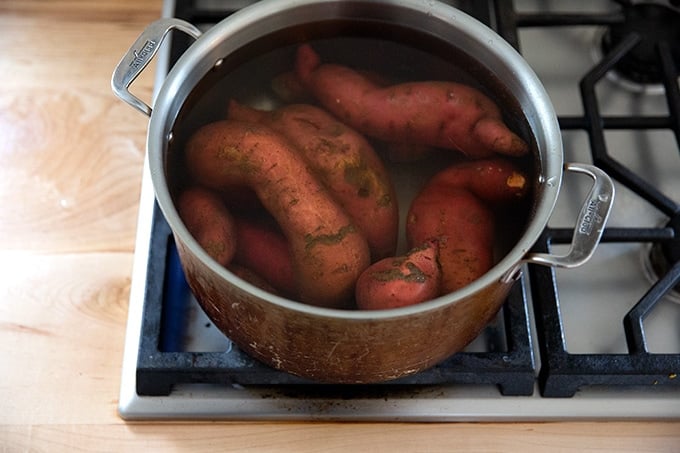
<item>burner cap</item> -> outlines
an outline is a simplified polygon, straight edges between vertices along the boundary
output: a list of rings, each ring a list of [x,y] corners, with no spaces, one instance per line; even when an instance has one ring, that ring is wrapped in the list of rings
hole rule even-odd
[[[680,67],[680,11],[676,8],[658,3],[642,3],[624,6],[624,22],[612,25],[604,35],[602,41],[602,48],[606,54],[631,33],[636,33],[641,37],[641,41],[616,64],[616,71],[622,76],[634,82],[644,84],[657,84],[662,82],[662,74],[657,53],[657,45],[661,42],[667,42],[671,48],[672,55],[676,66]]]
[[[673,229],[676,233],[676,234],[673,240],[664,243],[662,247],[663,254],[670,263],[674,263],[680,261],[680,213],[671,218],[667,226]]]
[[[657,277],[665,275],[670,269],[672,265],[680,261],[680,213],[671,218],[666,226],[676,232],[675,237],[671,240],[654,244],[649,253],[649,261],[651,265],[651,269]],[[680,284],[675,286],[674,290],[676,294],[680,295]]]

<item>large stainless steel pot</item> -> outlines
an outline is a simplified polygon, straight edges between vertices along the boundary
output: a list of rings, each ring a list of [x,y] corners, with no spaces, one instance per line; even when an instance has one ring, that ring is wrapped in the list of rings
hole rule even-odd
[[[431,0],[263,0],[236,13],[203,34],[190,24],[174,19],[162,19],[150,25],[123,58],[113,74],[112,85],[117,95],[150,117],[147,145],[149,164],[157,200],[173,232],[189,284],[207,314],[226,335],[248,353],[274,367],[301,376],[329,382],[363,383],[387,380],[424,370],[462,349],[475,338],[498,311],[525,263],[570,267],[580,265],[591,256],[598,242],[615,194],[611,180],[601,170],[587,164],[564,164],[560,131],[551,102],[535,74],[517,52],[490,29],[460,11]],[[212,260],[189,233],[176,212],[168,179],[170,145],[181,118],[180,111],[200,82],[241,50],[257,41],[260,48],[277,46],[277,40],[260,39],[269,36],[283,36],[292,41],[328,32],[320,23],[341,20],[347,23],[369,23],[389,37],[397,30],[412,30],[454,46],[475,59],[514,97],[534,143],[535,167],[534,195],[528,221],[516,242],[488,273],[460,290],[416,306],[373,312],[319,308],[276,296],[247,283]],[[529,252],[548,222],[559,193],[564,169],[590,175],[594,182],[576,224],[571,248],[566,257]],[[169,73],[157,95],[153,109],[128,92],[131,83],[153,57],[165,35],[174,28],[196,38]]]

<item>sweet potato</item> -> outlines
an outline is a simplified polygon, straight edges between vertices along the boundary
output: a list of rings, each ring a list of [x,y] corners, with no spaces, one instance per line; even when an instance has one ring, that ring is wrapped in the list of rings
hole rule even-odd
[[[277,294],[292,298],[296,296],[295,280],[293,272],[293,263],[289,245],[282,233],[276,227],[269,222],[243,216],[235,216],[234,221],[237,240],[237,244],[233,262],[244,267],[260,277],[275,289]]]
[[[270,112],[253,109],[231,100],[229,107],[229,119],[258,122],[267,126],[287,138],[318,176],[364,234],[371,250],[372,261],[394,255],[398,234],[398,209],[395,191],[385,167],[369,143],[362,136],[346,126],[321,109],[308,104],[292,104]]]
[[[408,244],[421,243],[430,239],[437,239],[439,243],[439,260],[442,271],[442,293],[449,293],[465,286],[478,278],[490,269],[493,263],[494,219],[492,212],[482,201],[467,190],[447,186],[429,185],[414,200],[408,213],[406,227]]]
[[[223,204],[219,196],[208,190],[196,186],[183,191],[178,198],[177,206],[180,217],[191,234],[206,252],[221,265],[226,266],[233,258],[236,248],[236,235],[233,217]]]
[[[357,282],[356,291],[356,303],[359,309],[370,310],[396,308],[420,303],[434,298],[439,295],[442,275],[438,258],[439,254],[437,241],[431,240],[418,247],[413,249],[403,256],[383,259],[373,264],[361,274]]]
[[[434,185],[444,185],[468,190],[481,199],[487,202],[494,203],[507,202],[522,199],[531,188],[527,174],[513,161],[500,157],[474,161],[464,161],[450,166],[434,175],[428,183]]]
[[[271,82],[271,86],[272,90],[280,99],[286,103],[309,103],[314,100],[314,96],[301,81],[296,72],[294,70],[281,73],[274,77]],[[376,85],[385,86],[389,84],[388,80],[380,74],[374,71],[360,71],[361,74]]]
[[[495,232],[495,219],[489,204],[519,199],[527,193],[529,185],[527,177],[513,164],[502,159],[493,159],[484,161],[466,162],[451,166],[435,175],[426,185],[413,201],[407,216],[406,231],[408,244],[419,244],[433,237],[439,241],[439,258],[442,269],[442,291],[446,293],[454,291],[472,282],[488,271],[493,266],[493,252]]]
[[[309,45],[301,45],[298,50],[295,64],[296,72],[305,87],[312,92],[320,103],[339,118],[359,131],[372,137],[392,142],[413,143],[458,150],[470,158],[488,157],[497,153],[514,156],[525,155],[528,151],[528,145],[504,124],[500,110],[494,102],[478,90],[464,84],[442,81],[431,81],[403,83],[385,87],[377,85],[359,72],[346,66],[331,64],[322,64],[318,55]]]
[[[241,184],[252,188],[265,208],[276,220],[286,237],[291,248],[296,285],[302,302],[329,307],[343,308],[353,296],[356,279],[370,263],[370,254],[367,243],[363,235],[284,138],[267,127],[257,124],[238,121],[218,121],[202,127],[193,134],[185,148],[187,168],[194,179],[209,187],[217,189]]]

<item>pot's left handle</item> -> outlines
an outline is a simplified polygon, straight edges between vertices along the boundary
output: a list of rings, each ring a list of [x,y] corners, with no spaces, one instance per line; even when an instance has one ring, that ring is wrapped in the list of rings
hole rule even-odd
[[[148,116],[152,114],[152,108],[129,91],[130,85],[141,73],[157,53],[163,40],[171,30],[179,30],[196,39],[201,35],[200,30],[188,22],[174,18],[163,18],[152,23],[146,28],[124,56],[114,70],[111,83],[114,93],[121,99]]]

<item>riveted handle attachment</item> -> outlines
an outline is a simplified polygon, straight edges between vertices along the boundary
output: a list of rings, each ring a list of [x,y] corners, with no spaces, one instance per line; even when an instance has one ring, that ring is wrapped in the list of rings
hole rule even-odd
[[[115,94],[121,99],[148,116],[152,114],[152,108],[129,91],[130,86],[146,67],[156,54],[163,40],[171,30],[179,30],[196,39],[201,35],[201,31],[188,22],[174,18],[162,18],[150,24],[132,45],[116,67],[112,76],[111,85]]]
[[[593,254],[600,240],[613,203],[615,192],[613,183],[609,176],[599,168],[589,164],[573,163],[567,163],[564,169],[585,174],[593,178],[594,182],[576,221],[570,249],[566,255],[556,255],[544,253],[530,253],[525,258],[526,262],[551,266],[570,268],[579,266],[588,261]]]

